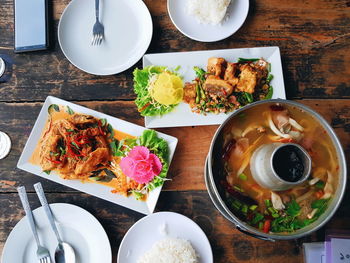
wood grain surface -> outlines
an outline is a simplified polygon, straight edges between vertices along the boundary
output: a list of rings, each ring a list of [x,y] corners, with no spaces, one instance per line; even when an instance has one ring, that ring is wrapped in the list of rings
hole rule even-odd
[[[5,59],[8,68],[4,76],[0,78],[0,130],[9,134],[13,143],[12,149],[8,157],[0,161],[0,255],[8,235],[17,222],[22,218],[23,214],[16,190],[18,185],[25,185],[31,193],[29,197],[33,207],[38,207],[39,203],[33,191],[33,183],[40,181],[44,184],[49,202],[67,202],[83,207],[97,217],[104,227],[111,241],[114,263],[120,242],[126,231],[143,215],[41,178],[16,169],[16,164],[43,103],[48,95],[56,96],[137,124],[143,125],[143,120],[139,115],[133,103],[132,72],[135,67],[141,67],[141,61],[125,72],[111,76],[96,76],[85,73],[71,65],[60,50],[57,39],[57,26],[60,17],[69,0],[50,0],[50,39],[51,45],[50,50],[23,54],[13,54],[14,25],[13,20],[13,0],[1,0],[0,9],[0,56]],[[147,53],[156,53],[268,46],[279,46],[281,50],[284,80],[288,99],[296,100],[316,110],[331,124],[342,143],[350,166],[350,0],[299,0],[291,1],[269,0],[250,0],[250,9],[246,22],[233,36],[215,43],[201,43],[189,39],[176,30],[167,13],[166,0],[145,0],[153,18],[154,34]],[[224,219],[211,203],[204,184],[203,170],[211,139],[218,126],[191,127],[159,129],[157,130],[177,137],[180,141],[168,176],[173,180],[166,183],[157,206],[157,211],[172,211],[181,213],[191,218],[200,225],[208,236],[213,249],[215,263],[246,262],[254,262],[258,263],[277,262],[293,263],[302,262],[301,243],[307,241],[323,241],[325,229],[337,228],[350,229],[350,196],[348,191],[337,213],[325,227],[305,238],[295,241],[264,242],[245,235],[234,229],[231,223]]]

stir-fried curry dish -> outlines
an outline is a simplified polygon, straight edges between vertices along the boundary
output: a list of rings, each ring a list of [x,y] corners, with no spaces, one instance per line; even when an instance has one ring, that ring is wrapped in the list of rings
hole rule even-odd
[[[272,98],[273,89],[270,83],[273,77],[269,72],[271,67],[269,63],[263,59],[244,59],[240,58],[237,63],[230,63],[223,58],[215,57],[208,58],[207,71],[197,67],[195,69],[197,78],[190,83],[185,83],[183,100],[190,105],[193,112],[200,113],[224,113],[232,111],[237,108],[258,100]]]
[[[99,119],[89,115],[76,113],[68,107],[52,104],[49,108],[49,117],[40,140],[31,158],[31,162],[41,166],[43,172],[50,174],[52,170],[56,172],[64,179],[77,179],[86,182],[92,182],[102,184],[113,188],[112,192],[121,194],[125,196],[132,194],[138,199],[145,199],[149,191],[162,184],[166,176],[168,165],[167,161],[168,147],[166,142],[162,139],[157,137],[156,132],[151,130],[146,130],[142,136],[136,137],[130,135],[116,130],[108,123],[106,119]],[[152,151],[156,151],[161,158],[162,163],[157,166],[162,168],[159,176],[153,177],[151,181],[140,183],[124,173],[120,164],[122,161],[135,146],[150,148],[149,144],[155,142],[159,144],[152,146]],[[144,171],[131,170],[138,174]],[[158,150],[158,145],[162,145],[162,151]],[[150,150],[149,155],[155,154]]]
[[[80,114],[73,114],[66,119],[62,119],[51,122],[48,129],[43,136],[39,154],[40,158],[40,164],[44,171],[58,169],[64,179],[79,179],[87,177],[98,168],[106,166],[111,159],[110,151],[108,145],[108,140],[106,131],[102,128],[101,121],[91,116]]]

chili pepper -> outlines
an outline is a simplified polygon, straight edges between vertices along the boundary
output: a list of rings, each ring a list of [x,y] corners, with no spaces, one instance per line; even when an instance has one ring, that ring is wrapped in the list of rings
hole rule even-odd
[[[265,220],[263,227],[263,231],[264,233],[268,233],[270,230],[271,224],[271,220],[267,219],[269,220]]]
[[[220,183],[224,186],[225,190],[233,197],[238,200],[250,206],[253,205],[257,205],[257,203],[255,200],[248,196],[243,194],[240,192],[232,188],[226,181],[222,180]]]
[[[58,160],[54,160],[50,158],[45,157],[47,158],[46,159],[56,164],[61,164],[62,162]]]
[[[286,143],[293,142],[293,139],[291,138],[283,138],[277,141],[279,142]]]
[[[227,96],[227,91],[226,93],[225,89],[222,89],[223,94],[226,96]]]
[[[139,112],[143,112],[147,107],[151,105],[150,101],[149,103],[146,103],[142,108],[138,109]]]
[[[90,137],[86,135],[81,135],[77,137],[74,141],[77,145],[81,145],[86,144],[90,142]]]
[[[324,191],[322,190],[318,190],[320,191],[315,192],[315,195],[317,199],[319,199],[324,195]]]
[[[224,151],[222,157],[223,160],[226,161],[229,159],[231,152],[232,149],[236,142],[236,140],[235,139],[231,139],[226,145],[224,148]]]
[[[52,119],[50,116],[49,121],[49,126],[45,133],[44,132],[43,139],[46,135],[47,134],[48,134],[51,129],[52,125]]]
[[[247,217],[247,221],[251,221],[254,217],[254,213],[250,212],[248,212],[246,219]]]
[[[69,156],[75,158],[75,157],[84,156],[82,155],[81,154],[79,150],[79,153],[76,153],[72,148],[71,141],[67,140],[67,152]],[[78,149],[77,150],[78,152]]]

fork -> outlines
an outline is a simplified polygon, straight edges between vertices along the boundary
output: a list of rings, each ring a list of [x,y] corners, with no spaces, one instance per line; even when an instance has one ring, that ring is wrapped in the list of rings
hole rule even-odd
[[[39,261],[39,263],[52,263],[48,249],[42,246],[41,246],[40,242],[36,228],[33,216],[29,203],[26,191],[24,186],[22,186],[17,188],[21,202],[25,212],[32,232],[34,236],[35,240],[37,244],[37,257]]]
[[[99,0],[95,0],[95,7],[96,21],[93,27],[93,35],[91,45],[100,45],[102,42],[104,38],[104,29],[103,25],[99,22]]]

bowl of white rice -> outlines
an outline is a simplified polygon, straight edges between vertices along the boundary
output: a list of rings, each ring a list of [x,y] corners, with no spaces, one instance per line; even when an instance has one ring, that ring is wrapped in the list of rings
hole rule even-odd
[[[178,213],[170,212],[159,212],[144,217],[135,223],[126,233],[119,247],[117,262],[120,263],[213,263],[213,255],[210,243],[205,233],[194,221],[187,217]]]
[[[186,36],[192,39],[203,42],[212,42],[224,39],[235,33],[243,24],[248,14],[249,6],[249,0],[167,0],[168,12],[172,22],[179,31]]]
[[[172,238],[166,238],[156,242],[149,251],[144,254],[138,259],[137,263],[198,263],[198,256],[196,252],[189,241],[184,239]]]

